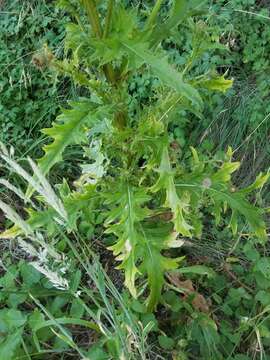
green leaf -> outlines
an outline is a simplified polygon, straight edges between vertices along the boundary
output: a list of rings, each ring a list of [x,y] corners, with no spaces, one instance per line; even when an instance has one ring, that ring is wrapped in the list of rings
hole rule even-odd
[[[69,13],[73,15],[77,15],[76,9],[75,8],[71,3],[69,0],[57,0],[56,4],[56,8],[57,7],[64,10],[68,11]]]
[[[160,54],[154,54],[147,41],[145,33],[141,32],[137,23],[136,12],[132,11],[127,11],[120,6],[116,8],[114,24],[109,37],[103,40],[99,39],[93,42],[93,46],[97,49],[91,60],[98,61],[100,65],[110,63],[113,61],[121,63],[122,60],[128,58],[128,67],[132,69],[136,69],[142,66],[143,64],[148,65],[152,73],[160,79],[162,83],[172,89],[184,98],[188,99],[191,103],[201,110],[203,104],[200,96],[198,92],[194,87],[183,80],[182,75],[169,64],[165,57]],[[177,3],[175,11],[180,10]],[[185,7],[189,3],[185,0]]]
[[[270,258],[266,257],[261,257],[257,262],[254,267],[254,270],[260,272],[267,278],[270,280]]]
[[[210,80],[205,80],[199,83],[200,85],[201,86],[209,90],[219,91],[221,92],[225,92],[232,87],[233,83],[233,80],[226,80],[224,76],[224,75],[213,78],[209,79]]]
[[[89,350],[88,349],[87,355],[89,359],[94,360],[108,360],[110,358],[108,354],[103,350],[102,345],[96,344],[94,346],[93,344]]]
[[[251,299],[251,295],[242,287],[236,289],[234,288],[230,288],[228,294],[230,306],[239,306],[242,299],[250,300]]]
[[[114,233],[118,238],[117,243],[109,248],[121,263],[117,268],[125,270],[125,284],[133,296],[136,297],[137,293],[135,286],[135,281],[138,270],[135,263],[138,261],[136,249],[140,240],[140,235],[136,225],[144,219],[149,212],[141,206],[150,198],[143,191],[134,189],[127,184],[123,184],[122,193],[116,193],[112,196],[108,196],[108,203],[114,203],[117,207],[110,211],[109,215],[106,220],[105,224],[108,228],[105,233]],[[115,224],[111,225],[115,220],[119,220]]]
[[[75,318],[79,318],[83,317],[84,311],[85,313],[85,309],[84,307],[77,299],[73,299],[70,310],[70,315]]]
[[[79,102],[70,102],[71,109],[63,110],[62,114],[58,116],[57,121],[51,128],[45,129],[43,131],[44,133],[52,138],[53,142],[43,148],[46,154],[39,160],[39,165],[43,173],[45,174],[58,162],[62,160],[62,155],[67,146],[86,142],[87,138],[87,132],[90,126],[99,121],[100,117],[108,113],[108,109],[102,106],[96,107],[96,105],[88,101],[83,101]]]
[[[165,272],[173,270],[178,268],[180,262],[183,261],[184,257],[176,258],[170,258],[163,255],[162,251],[171,247],[171,240],[175,238],[174,231],[173,233],[171,224],[167,224],[160,221],[159,224],[155,223],[144,224],[143,231],[144,242],[141,244],[141,248],[140,250],[142,262],[138,270],[143,274],[146,274],[150,291],[147,301],[147,307],[150,312],[154,310],[161,297],[161,291],[165,281],[164,276]]]
[[[118,337],[113,337],[113,336],[111,337],[107,337],[106,343],[106,347],[108,352],[111,356],[110,358],[115,359],[121,358],[122,354],[122,348]]]
[[[106,233],[112,233],[117,236],[117,242],[109,248],[121,263],[117,268],[125,271],[125,284],[133,296],[137,297],[137,290],[135,284],[136,279],[138,275],[145,275],[147,276],[150,293],[147,302],[148,310],[152,311],[159,301],[164,281],[164,273],[169,270],[176,269],[182,258],[171,259],[166,257],[161,254],[162,250],[170,247],[175,237],[171,224],[163,224],[160,226],[146,222],[150,212],[144,205],[149,199],[149,196],[145,194],[145,189],[137,189],[127,184],[120,184],[119,188],[122,192],[113,191],[111,195],[107,195],[107,203],[114,206],[108,214],[105,224],[107,227]]]
[[[31,329],[35,332],[39,329],[41,328],[45,321],[44,315],[37,309],[36,308],[30,316],[29,315],[28,323]]]
[[[15,265],[11,265],[13,266],[8,267],[8,271],[0,278],[0,287],[4,287],[2,288],[7,289],[15,288],[15,280],[18,274],[18,270],[16,266]]]
[[[166,350],[172,350],[174,347],[175,343],[174,339],[171,338],[167,336],[163,335],[159,335],[158,338],[159,345],[162,346],[160,347]]]
[[[167,147],[164,147],[161,161],[159,169],[157,170],[160,176],[157,182],[151,189],[154,193],[163,189],[166,191],[166,200],[164,206],[169,207],[172,211],[173,215],[173,219],[175,226],[175,231],[185,236],[191,237],[192,226],[186,221],[185,216],[189,213],[188,209],[189,203],[189,198],[185,192],[180,199],[177,193],[176,188],[174,181],[174,177],[170,162],[169,155]]]
[[[157,76],[164,84],[178,93],[185,98],[191,101],[195,105],[199,108],[203,107],[202,106],[202,100],[197,90],[191,85],[183,81],[182,75],[177,71],[168,63],[166,59],[161,57],[157,55],[153,55],[153,53],[145,47],[145,44],[141,44],[129,41],[130,42],[122,42],[122,46],[126,49],[130,56],[136,56],[143,63],[147,64],[150,68],[153,74]]]
[[[266,183],[269,179],[270,175],[270,173],[268,173],[264,175],[261,172],[256,178],[256,179],[253,184],[245,188],[240,190],[241,193],[246,194],[247,194],[257,189],[261,189]]]
[[[39,272],[32,266],[24,262],[20,265],[20,272],[23,280],[23,284],[27,286],[27,287],[31,287],[32,285],[37,284],[40,280],[41,276],[40,272]]]
[[[195,274],[201,275],[205,275],[209,278],[216,276],[214,270],[206,266],[200,265],[193,265],[195,266],[183,267],[177,270],[176,269],[177,273],[186,274],[192,273]]]
[[[175,259],[167,258],[161,255],[159,246],[152,243],[151,245],[151,240],[148,235],[147,239],[149,242],[149,246],[145,248],[144,253],[144,259],[141,265],[140,270],[146,273],[148,281],[148,285],[150,289],[150,293],[147,301],[147,305],[148,311],[153,311],[160,299],[161,295],[161,291],[164,284],[164,272],[175,269],[179,266],[179,262],[183,259]]]
[[[56,318],[52,320],[43,321],[41,324],[41,322],[37,322],[35,327],[35,331],[36,331],[45,327],[52,326],[56,326],[56,324],[67,325],[67,324],[83,326],[90,329],[100,332],[99,326],[92,322],[86,320],[74,318],[62,317],[64,318]]]
[[[217,171],[216,166],[210,167],[208,164],[207,168],[202,162],[202,166],[195,163],[192,166],[192,170],[189,174],[185,174],[181,179],[181,183],[176,183],[177,190],[185,191],[189,193],[190,199],[190,207],[197,209],[198,205],[202,203],[205,195],[210,198],[213,205],[211,210],[216,220],[216,225],[220,221],[222,211],[226,212],[229,208],[231,211],[231,217],[229,225],[235,235],[237,231],[238,223],[240,219],[244,218],[250,226],[251,232],[257,236],[262,241],[266,241],[266,227],[263,218],[264,211],[249,202],[246,198],[246,194],[254,189],[253,185],[247,188],[248,190],[243,189],[239,190],[235,189],[231,182],[232,173],[236,171],[240,166],[239,162],[231,162],[232,152],[230,148],[226,155],[229,160],[225,161]],[[260,177],[255,182],[255,188],[264,184],[268,177]]]
[[[5,308],[0,314],[0,318],[5,321],[5,322],[10,330],[15,329],[24,325],[26,322],[27,317],[20,311],[19,310],[11,309],[10,309],[5,312]]]
[[[16,293],[10,294],[7,301],[7,304],[14,308],[15,308],[19,307],[17,306],[25,302],[28,296],[27,294],[18,292]]]
[[[51,208],[50,208],[43,211],[36,211],[32,209],[26,209],[27,213],[28,213],[28,217],[26,221],[29,226],[30,224],[30,226],[32,230],[36,230],[40,228],[46,228],[47,234],[50,235],[54,233],[56,229],[56,225],[52,220],[56,214],[55,210]],[[19,235],[23,234],[23,229],[17,225],[13,225],[13,226],[6,230],[2,233],[0,234],[0,238],[13,239],[19,236]],[[28,191],[30,192],[30,187]]]
[[[256,281],[257,285],[258,288],[261,289],[265,290],[269,289],[269,277],[264,276],[264,274],[260,272],[256,271],[254,271],[254,277]]]
[[[70,61],[76,65],[77,65],[72,72],[73,77],[75,73],[79,66],[79,59],[82,63],[86,63],[93,52],[91,45],[91,38],[89,35],[80,25],[72,23],[66,24],[66,28],[65,49],[68,50],[72,50],[73,54],[73,59]]]
[[[233,211],[235,217],[237,213],[243,216],[247,221],[251,229],[254,233],[259,239],[264,240],[267,238],[265,224],[262,218],[263,211],[248,202],[241,193],[225,191],[220,189],[221,190],[211,189],[211,188],[207,190],[211,193],[212,198],[220,203],[224,203],[229,205],[229,206]]]
[[[264,291],[265,290],[261,290],[256,294],[255,299],[256,300],[258,301],[264,306],[270,305],[270,292]]]
[[[147,313],[145,314],[141,314],[140,318],[143,326],[146,330],[148,333],[149,329],[154,332],[155,331],[159,331],[159,325],[157,320],[154,314],[152,313]]]
[[[2,359],[11,360],[15,359],[14,358],[13,356],[14,356],[16,350],[20,344],[22,340],[23,328],[15,330],[12,334],[9,334],[4,341],[0,343],[0,352]]]
[[[162,295],[162,297],[163,301],[168,305],[173,312],[179,312],[179,311],[183,306],[183,301],[175,291],[170,290],[166,292]],[[175,271],[177,271],[176,269]]]
[[[153,46],[157,44],[163,39],[169,37],[171,33],[174,28],[194,14],[196,14],[196,10],[199,10],[201,6],[206,1],[202,0],[174,0],[171,9],[169,17],[163,24],[158,24],[151,35],[150,40]]]
[[[146,313],[147,309],[146,309],[145,305],[138,301],[139,300],[134,299],[131,304],[132,311],[133,309],[135,312],[143,314]]]
[[[197,318],[193,320],[189,327],[191,332],[191,337],[199,343],[200,347],[201,353],[205,359],[222,359],[221,355],[218,350],[218,346],[220,339],[215,322],[205,314],[199,314]]]
[[[78,270],[80,269],[76,270],[72,276],[70,283],[70,290],[73,294],[74,293],[77,291],[81,281],[82,274],[80,270]]]
[[[243,250],[243,251],[247,259],[253,262],[255,262],[259,260],[260,259],[260,255],[259,251],[255,248],[253,244],[249,242],[248,242],[244,245]]]
[[[217,182],[225,183],[230,181],[231,179],[231,174],[240,168],[240,163],[238,162],[225,162],[221,167],[215,174],[211,176],[211,180],[213,183],[215,182],[219,183]]]
[[[248,356],[243,354],[239,354],[235,355],[235,357],[231,360],[250,360],[252,359]]]

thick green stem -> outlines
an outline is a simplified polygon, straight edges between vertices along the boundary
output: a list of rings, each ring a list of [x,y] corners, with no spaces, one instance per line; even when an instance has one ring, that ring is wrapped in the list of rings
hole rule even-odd
[[[106,38],[108,35],[110,31],[112,19],[112,16],[114,4],[114,0],[109,0],[107,11],[107,13],[105,23],[103,35],[103,38]]]
[[[95,0],[82,0],[82,3],[87,13],[88,18],[91,25],[94,33],[96,37],[100,39],[104,38],[108,35],[110,30],[113,10],[114,0],[109,0],[106,19],[105,22],[104,32],[102,30],[96,5]],[[103,68],[104,73],[107,79],[111,84],[115,84],[115,78],[116,78],[114,70],[111,64],[106,64]],[[126,114],[120,111],[115,114],[115,122],[119,128],[123,128],[126,124]]]
[[[82,3],[87,13],[88,18],[94,32],[97,37],[100,38],[102,37],[102,32],[99,18],[95,2],[94,0],[82,0]]]
[[[146,24],[146,29],[149,29],[154,23],[158,15],[158,13],[162,4],[163,0],[157,0],[153,8],[151,13],[148,18]]]
[[[115,77],[113,68],[111,64],[108,64],[104,66],[104,72],[107,79],[110,83],[114,84],[115,82]]]
[[[87,13],[88,18],[94,33],[96,37],[101,39],[102,37],[102,30],[96,5],[95,0],[82,0],[82,4],[84,7]],[[110,83],[114,83],[115,79],[114,72],[113,68],[111,64],[106,64],[103,68],[105,75],[107,79]]]
[[[106,38],[108,35],[110,30],[112,18],[113,8],[114,4],[114,0],[109,0],[109,2],[107,12],[104,29],[103,34],[103,38]],[[115,73],[111,64],[107,64],[109,65],[106,65],[104,70],[107,78],[111,83],[114,83],[115,81]]]

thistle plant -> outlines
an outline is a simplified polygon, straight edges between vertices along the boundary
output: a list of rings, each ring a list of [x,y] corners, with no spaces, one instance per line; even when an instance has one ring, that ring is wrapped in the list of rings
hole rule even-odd
[[[206,23],[196,17],[204,11],[199,0],[164,1],[157,0],[152,9],[125,8],[121,1],[60,0],[58,5],[69,12],[73,21],[66,26],[65,51],[64,59],[56,59],[50,54],[49,66],[58,73],[70,77],[77,86],[84,89],[85,96],[70,103],[49,129],[44,129],[44,133],[49,137],[49,143],[44,148],[44,155],[38,162],[38,168],[31,162],[35,175],[28,179],[27,199],[38,198],[41,207],[28,209],[28,218],[25,223],[35,231],[46,231],[50,234],[57,234],[59,226],[68,234],[78,232],[81,224],[101,227],[104,242],[114,254],[117,269],[124,271],[126,285],[133,297],[145,297],[149,310],[154,310],[160,299],[166,272],[180,267],[183,260],[179,249],[188,237],[199,242],[203,229],[204,214],[214,217],[217,227],[226,212],[230,217],[229,226],[235,235],[239,222],[245,220],[249,226],[249,233],[263,241],[266,237],[263,210],[251,204],[248,198],[249,194],[263,186],[269,176],[260,174],[252,185],[244,189],[236,190],[232,183],[231,176],[241,165],[233,160],[233,150],[229,148],[221,160],[201,154],[191,146],[189,151],[171,141],[170,124],[187,113],[199,120],[202,116],[207,94],[217,91],[224,92],[231,87],[233,81],[211,69],[203,74],[194,74],[193,67],[207,51],[222,47],[217,40],[212,38]],[[85,159],[80,163],[81,175],[73,184],[66,178],[58,187],[58,199],[53,195],[54,191],[43,182],[42,189],[33,186],[37,181],[50,173],[61,160],[68,146],[80,145]],[[175,68],[169,63],[162,43],[175,33],[184,29],[190,32],[193,38],[193,46],[188,62],[181,68]],[[149,96],[148,104],[133,104],[130,86],[133,76],[148,73],[158,84]],[[23,237],[25,228],[14,221],[15,225],[0,235],[5,238]],[[168,15],[163,19],[160,15],[163,6],[169,8]],[[102,219],[97,226],[91,214],[98,214]],[[3,154],[2,158],[15,171],[14,165]],[[91,247],[91,239],[85,234],[87,246]]]

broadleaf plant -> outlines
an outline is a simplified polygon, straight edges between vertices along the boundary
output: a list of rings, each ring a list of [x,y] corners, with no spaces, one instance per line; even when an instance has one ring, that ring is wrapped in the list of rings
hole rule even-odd
[[[194,46],[188,63],[182,68],[175,68],[169,63],[162,43],[178,25],[183,23],[193,32],[196,16],[201,10],[201,1],[172,0],[169,15],[165,22],[158,16],[164,1],[158,0],[148,15],[139,8],[127,9],[118,1],[68,0],[58,2],[67,11],[71,11],[74,23],[68,25],[65,45],[66,53],[64,60],[53,58],[50,63],[52,70],[71,77],[76,85],[84,89],[85,96],[70,104],[70,108],[64,110],[50,129],[43,131],[51,138],[49,144],[44,147],[44,155],[38,162],[44,176],[60,162],[67,147],[71,145],[80,145],[85,159],[80,163],[82,174],[78,180],[70,184],[66,179],[58,188],[67,219],[62,219],[60,224],[67,233],[78,230],[81,224],[101,227],[104,241],[115,256],[116,267],[124,272],[126,286],[134,297],[145,296],[149,310],[154,310],[160,299],[166,272],[178,268],[183,258],[178,250],[188,238],[199,241],[203,228],[203,216],[213,216],[218,226],[223,215],[228,212],[231,218],[228,225],[236,234],[239,221],[247,221],[251,233],[264,241],[266,237],[263,211],[248,201],[248,193],[262,187],[269,177],[260,175],[254,184],[245,189],[235,190],[230,176],[239,168],[239,163],[232,160],[233,153],[231,149],[220,159],[212,159],[198,153],[193,147],[183,153],[170,139],[170,123],[183,109],[199,119],[203,113],[204,93],[210,91],[225,91],[232,85],[232,79],[225,80],[224,74],[218,76],[214,70],[195,76],[192,71],[192,64],[200,59],[204,51],[220,46],[216,39],[209,41],[209,36],[202,37],[200,43],[194,41]],[[48,201],[38,197],[40,208],[28,208],[28,217],[21,227],[19,222],[3,233],[2,237],[14,237],[23,236],[26,224],[35,231],[46,230],[48,235],[58,231],[53,224],[58,215]],[[149,95],[148,103],[140,106],[135,111],[131,106],[132,95],[128,89],[132,76],[149,72],[159,85]],[[100,214],[101,221],[90,220],[93,212]],[[32,189],[27,195],[36,197]],[[6,161],[8,156],[2,154],[2,159]],[[204,23],[203,31],[207,34],[207,28]]]

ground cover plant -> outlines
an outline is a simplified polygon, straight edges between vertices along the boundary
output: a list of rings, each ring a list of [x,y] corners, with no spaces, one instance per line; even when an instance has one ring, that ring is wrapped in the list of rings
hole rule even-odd
[[[42,57],[46,44],[57,53],[61,53],[62,43],[64,35],[64,25],[68,19],[62,15],[59,20],[59,12],[52,3],[41,1],[1,1],[0,6],[0,68],[1,98],[0,102],[1,112],[0,118],[1,140],[6,143],[16,144],[17,154],[38,154],[41,145],[40,132],[41,128],[49,125],[58,113],[59,104],[63,103],[66,91],[68,96],[72,96],[72,88],[66,85],[64,81],[57,83],[53,74],[48,73],[46,63],[38,63],[38,59]]]
[[[233,86],[233,80],[215,64],[203,61],[205,56],[229,51],[207,23],[209,8],[200,1],[157,1],[147,5],[112,1],[77,1],[59,0],[58,5],[71,19],[66,28],[65,55],[58,57],[48,48],[40,54],[54,75],[70,78],[79,90],[79,96],[65,107],[52,125],[43,131],[48,137],[42,157],[34,160],[30,157],[19,163],[16,159],[16,148],[1,144],[1,164],[5,174],[13,174],[8,179],[1,179],[1,185],[20,200],[16,209],[6,196],[0,200],[0,206],[7,220],[1,236],[4,246],[12,246],[12,257],[5,251],[2,260],[0,327],[0,354],[5,358],[16,359],[31,358],[126,359],[269,359],[269,259],[267,249],[267,229],[261,191],[270,174],[258,174],[254,182],[239,188],[231,180],[240,166],[231,147],[212,155],[205,146],[195,149],[192,138],[175,137],[175,123],[201,123],[210,98],[217,93],[223,94]],[[172,51],[168,41],[176,36],[180,28],[191,39],[184,63],[172,63]],[[214,249],[219,242],[230,238],[229,249],[218,248],[215,255],[201,249],[211,243],[211,238],[215,239],[210,248]],[[58,169],[68,167],[69,161],[76,170],[70,178],[66,172],[61,181],[52,174]],[[20,179],[20,187],[13,185],[11,179]],[[143,93],[136,88],[142,78]]]
[[[252,1],[240,1],[222,2],[212,2],[212,14],[209,20],[216,28],[222,42],[227,44],[231,54],[220,59],[220,55],[212,59],[217,65],[226,66],[229,72],[235,79],[234,86],[228,93],[225,100],[215,99],[221,106],[217,105],[212,113],[211,119],[207,126],[209,137],[217,147],[222,148],[229,144],[237,151],[237,158],[245,160],[240,172],[242,181],[245,179],[245,186],[260,170],[270,168],[267,159],[269,155],[269,143],[268,139],[269,129],[269,43],[270,36],[269,29],[269,20],[270,10],[268,2]]]
[[[234,78],[234,84],[224,97],[217,94],[211,95],[208,99],[204,119],[198,124],[188,122],[176,125],[176,133],[183,143],[192,128],[194,142],[199,142],[206,150],[214,152],[225,149],[229,145],[233,147],[236,152],[236,157],[242,160],[242,166],[239,175],[239,183],[245,186],[255,178],[257,172],[270,167],[267,161],[269,154],[269,143],[268,139],[269,129],[269,65],[268,61],[269,55],[269,7],[267,3],[254,1],[213,1],[209,3],[210,7],[207,22],[211,28],[211,34],[220,38],[221,43],[227,46],[228,52],[217,51],[212,57],[209,52],[204,55],[202,61],[194,67],[200,71],[210,66],[215,66],[221,71],[227,71],[229,76]],[[190,45],[190,38],[187,33],[178,32],[177,36],[169,40],[168,49],[173,61],[179,65],[186,62],[188,54],[187,50]],[[180,47],[185,51],[179,51]]]

